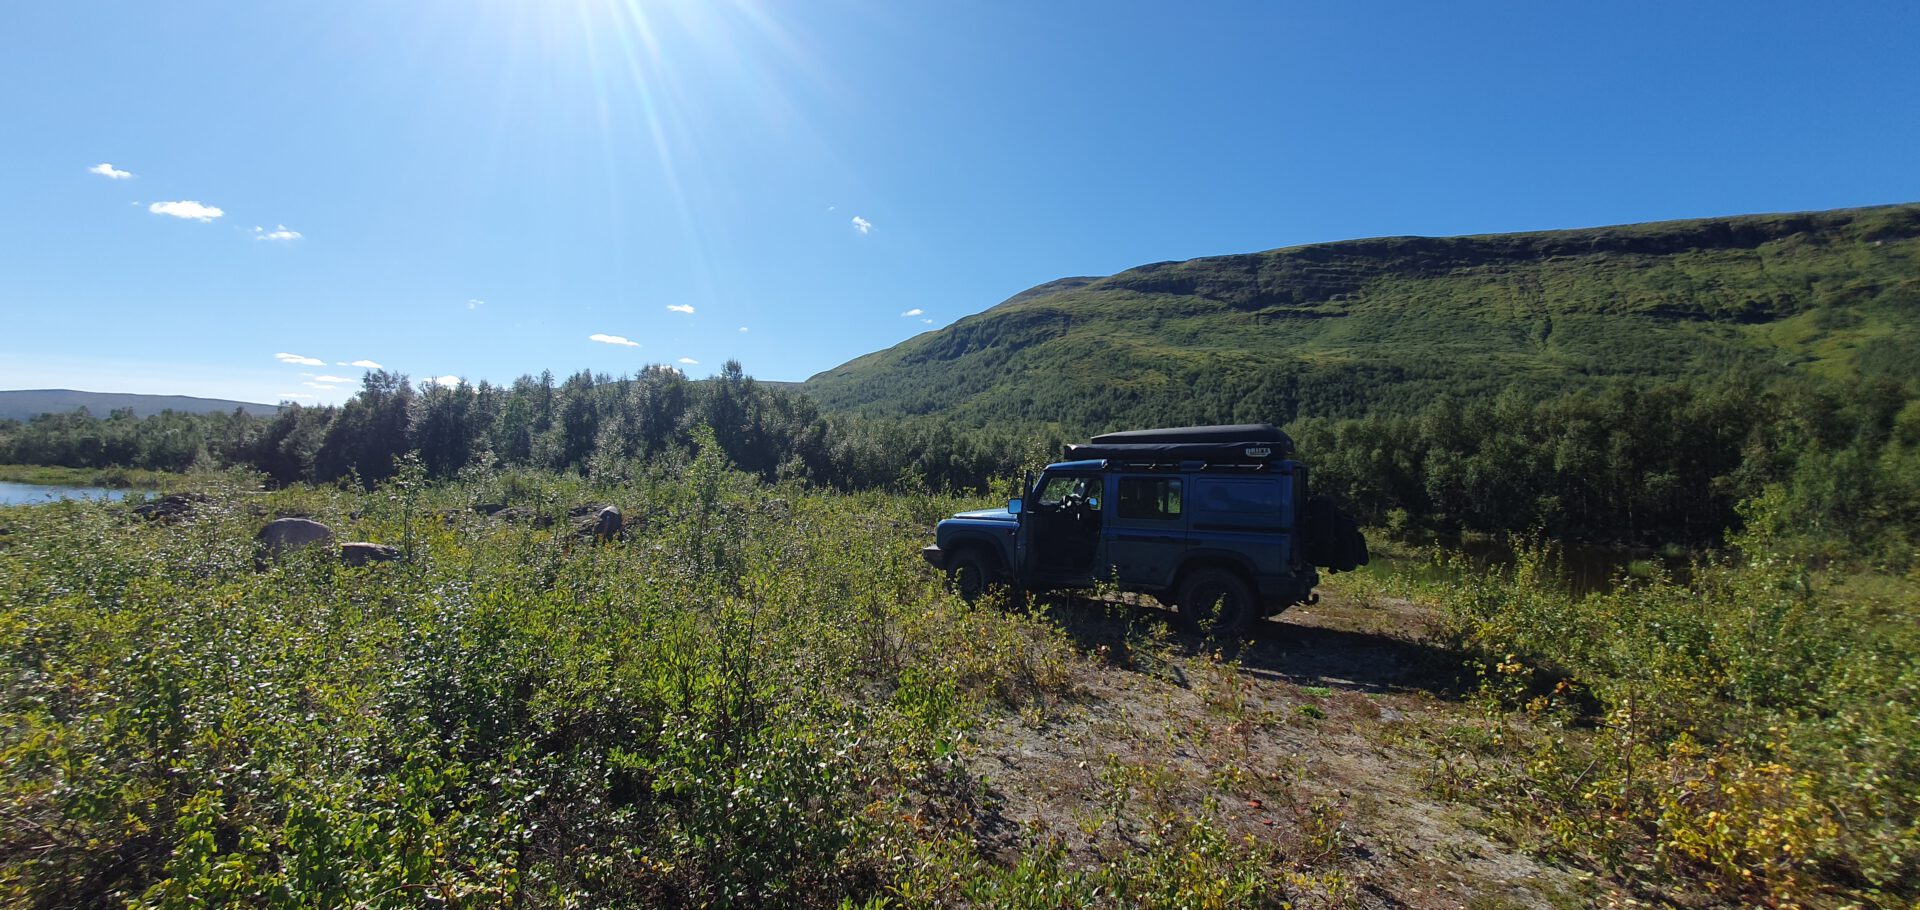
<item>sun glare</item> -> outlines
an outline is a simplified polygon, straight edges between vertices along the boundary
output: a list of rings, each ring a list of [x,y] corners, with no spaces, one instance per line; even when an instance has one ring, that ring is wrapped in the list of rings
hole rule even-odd
[[[812,143],[814,148],[829,148],[805,118],[797,94],[828,92],[825,70],[764,0],[487,0],[467,15],[473,19],[478,43],[510,58],[480,63],[495,70],[502,94],[518,103],[568,108],[597,123],[609,180],[654,182],[665,192],[703,274],[713,271],[708,233],[716,228],[695,216],[706,194],[722,192],[733,175],[707,172],[720,149],[747,141],[762,145]]]

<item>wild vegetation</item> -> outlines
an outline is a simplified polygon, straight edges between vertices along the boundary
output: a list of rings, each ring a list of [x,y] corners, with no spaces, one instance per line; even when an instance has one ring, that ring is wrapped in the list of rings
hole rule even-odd
[[[1487,808],[1504,838],[1631,881],[1670,899],[1715,899],[1736,905],[1907,907],[1920,898],[1920,671],[1920,576],[1836,570],[1792,522],[1784,489],[1744,504],[1748,522],[1727,551],[1697,564],[1683,583],[1660,572],[1605,592],[1573,596],[1557,578],[1554,546],[1534,545],[1509,571],[1447,573],[1444,584],[1398,576],[1357,582],[1374,596],[1409,596],[1444,610],[1441,639],[1474,675],[1468,711],[1438,718],[1405,739],[1431,756],[1427,784],[1437,794]]]
[[[1920,578],[1842,569],[1810,552],[1779,491],[1752,503],[1736,546],[1680,583],[1658,576],[1576,599],[1553,579],[1551,549],[1530,555],[1510,574],[1455,571],[1441,584],[1390,571],[1334,579],[1329,603],[1382,626],[1319,638],[1288,624],[1232,655],[1204,651],[1127,605],[962,603],[916,557],[931,521],[971,502],[926,492],[833,492],[794,481],[771,483],[727,466],[720,446],[696,431],[696,456],[634,464],[622,481],[490,467],[437,483],[411,455],[373,488],[301,485],[260,494],[247,474],[198,475],[211,497],[182,518],[149,522],[109,503],[62,503],[0,512],[0,894],[13,906],[105,906],[1362,906],[1379,893],[1421,907],[1498,891],[1398,838],[1441,838],[1476,857],[1473,830],[1349,792],[1417,784],[1428,799],[1474,809],[1513,855],[1497,866],[1561,905],[1638,895],[1699,905],[1906,907],[1920,894],[1920,736],[1911,707],[1920,689],[1913,606]],[[320,549],[259,563],[251,535],[267,518],[290,513],[401,548],[402,560],[348,568]],[[629,537],[603,544],[539,520],[581,502],[613,502],[634,518]],[[1585,885],[1519,857],[1544,853],[1597,876]],[[1424,643],[1402,617],[1434,611]]]
[[[1369,524],[1403,530],[1498,533],[1543,531],[1557,538],[1692,547],[1713,545],[1740,520],[1734,506],[1776,484],[1786,487],[1794,520],[1823,527],[1837,557],[1907,563],[1920,511],[1920,391],[1908,382],[1736,377],[1649,385],[1626,381],[1538,398],[1516,389],[1488,399],[1441,395],[1417,409],[1340,419],[1304,418],[1289,426],[1318,489],[1336,494]],[[415,451],[436,480],[484,466],[555,470],[615,483],[648,459],[688,457],[694,426],[716,426],[717,443],[735,464],[768,481],[799,480],[830,488],[984,492],[994,480],[1046,460],[1065,439],[1057,428],[1012,425],[970,429],[945,418],[887,419],[820,413],[804,394],[756,382],[731,366],[714,380],[692,381],[667,368],[618,379],[581,373],[561,382],[527,376],[508,387],[409,385],[402,375],[370,373],[362,391],[341,408],[288,407],[270,420],[237,414],[92,417],[80,412],[0,424],[0,462],[95,471],[118,486],[158,471],[237,467],[262,472],[276,485],[350,480],[363,485],[390,476],[396,456]],[[43,469],[14,467],[14,477],[49,476]]]
[[[1721,379],[1730,371],[1764,383],[1778,376],[1910,380],[1920,336],[1920,204],[1786,215],[1769,215],[1476,237],[1355,240],[1143,266],[1104,278],[1065,279],[1035,288],[977,314],[814,376],[805,387],[826,409],[880,416],[943,415],[971,423],[1037,422],[1080,430],[1414,413],[1436,398],[1487,400],[1511,390],[1533,399],[1630,380],[1643,385]]]
[[[936,495],[832,494],[737,473],[711,443],[684,466],[661,462],[614,486],[549,473],[483,472],[434,486],[414,459],[369,491],[300,487],[260,496],[228,483],[181,521],[146,523],[117,508],[81,502],[8,510],[0,534],[0,813],[0,899],[12,906],[885,906],[1228,906],[1312,895],[1312,863],[1225,835],[1206,814],[1160,814],[1113,863],[1081,867],[1038,833],[1016,862],[1003,866],[974,835],[981,785],[958,760],[962,744],[990,718],[1070,696],[1087,659],[1055,624],[951,597],[917,556],[926,524],[958,503]],[[319,549],[258,566],[251,533],[274,514],[303,514],[403,549],[403,560],[350,569]],[[475,504],[508,502],[552,513],[587,497],[620,504],[644,530],[608,545],[474,511]]]
[[[1874,379],[1848,383],[1785,379],[1764,383],[1733,377],[1726,380],[1616,385],[1534,399],[1513,391],[1488,399],[1439,397],[1418,411],[1341,420],[1303,420],[1292,428],[1320,489],[1334,492],[1375,525],[1406,530],[1431,529],[1546,535],[1559,540],[1616,541],[1646,546],[1713,547],[1742,522],[1737,506],[1776,488],[1785,492],[1778,505],[1794,525],[1814,530],[1827,557],[1903,570],[1912,564],[1920,517],[1920,398],[1914,385]]]
[[[1020,428],[959,430],[944,422],[902,423],[823,414],[805,395],[748,377],[736,362],[709,380],[693,381],[671,367],[654,367],[620,378],[583,371],[559,381],[550,373],[524,377],[507,386],[411,384],[404,375],[377,370],[367,374],[360,391],[342,407],[287,406],[268,419],[237,412],[195,415],[171,411],[142,419],[123,409],[101,418],[82,411],[37,416],[26,422],[0,421],[0,464],[60,466],[85,469],[124,467],[168,471],[238,467],[262,473],[275,485],[351,480],[364,486],[391,476],[398,456],[417,452],[431,478],[448,479],[471,467],[506,466],[566,472],[614,482],[635,463],[690,455],[695,427],[709,427],[732,463],[767,480],[798,479],[843,489],[899,487],[977,490],[1037,453],[1034,433]]]
[[[1913,376],[1920,206],[1491,238],[1367,241],[1161,266],[1057,283],[796,389],[755,382],[736,363],[700,382],[668,369],[446,387],[375,371],[341,408],[288,407],[275,414],[51,415],[0,423],[0,460],[24,480],[106,471],[143,486],[159,471],[211,495],[183,517],[149,522],[116,505],[70,502],[0,512],[0,902],[23,906],[1458,906],[1616,905],[1908,908],[1920,902],[1920,389]],[[1124,600],[959,602],[915,556],[939,516],[1012,494],[1017,475],[1091,430],[1224,420],[1288,420],[1313,480],[1368,520],[1387,557],[1234,652],[1207,651]],[[399,561],[349,568],[314,551],[258,562],[251,535],[279,515],[304,515],[402,551]],[[1685,573],[1646,563],[1602,591],[1574,593],[1558,577],[1558,546],[1568,540],[1620,541],[1694,556]],[[1441,531],[1510,534],[1522,553],[1509,570],[1408,552]],[[546,520],[584,503],[616,503],[634,520],[627,538],[598,544]]]

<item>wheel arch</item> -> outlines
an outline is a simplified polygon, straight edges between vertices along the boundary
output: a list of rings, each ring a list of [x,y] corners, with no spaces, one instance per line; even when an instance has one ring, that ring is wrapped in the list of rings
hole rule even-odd
[[[962,552],[973,551],[980,552],[1003,572],[1009,568],[1009,562],[1001,547],[987,535],[974,533],[956,535],[943,549],[948,550],[947,560],[949,567]]]
[[[1243,555],[1227,551],[1207,550],[1190,553],[1181,561],[1173,576],[1167,591],[1177,593],[1192,575],[1200,570],[1213,568],[1222,569],[1232,572],[1257,593],[1256,572],[1252,561]]]

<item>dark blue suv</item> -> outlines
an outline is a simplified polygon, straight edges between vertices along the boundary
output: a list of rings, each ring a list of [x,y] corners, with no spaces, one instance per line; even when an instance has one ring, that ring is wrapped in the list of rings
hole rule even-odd
[[[1218,637],[1237,636],[1253,621],[1313,599],[1319,568],[1347,571],[1367,562],[1366,544],[1353,519],[1322,497],[1308,497],[1306,467],[1291,459],[1292,441],[1270,424],[1137,430],[1094,437],[1088,444],[1066,446],[1065,460],[1051,465],[1005,508],[965,512],[938,523],[935,544],[923,549],[923,557],[946,573],[959,593],[971,600],[996,583],[1029,590],[1087,588],[1103,582],[1150,595],[1175,608],[1183,622]]]

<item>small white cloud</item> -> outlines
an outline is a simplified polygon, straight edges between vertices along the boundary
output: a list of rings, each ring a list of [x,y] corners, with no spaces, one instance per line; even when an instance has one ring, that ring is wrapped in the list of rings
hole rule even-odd
[[[868,234],[872,230],[873,224],[862,217],[856,215],[850,220],[853,226],[862,235]]]
[[[88,169],[89,173],[100,175],[113,180],[121,180],[128,179],[134,176],[131,172],[119,169],[108,163],[101,163]]]
[[[466,300],[467,309],[472,310],[476,310],[481,306],[485,305],[486,301],[474,298],[470,298]]]
[[[301,239],[303,235],[299,232],[291,230],[282,224],[272,231],[267,231],[258,225],[253,228],[256,239],[270,241],[288,242]]]
[[[588,336],[590,341],[613,345],[636,347],[641,345],[623,336],[600,333],[596,333]]]
[[[196,201],[167,201],[152,203],[149,207],[150,213],[167,215],[180,218],[209,222],[224,215],[224,211],[219,208],[205,205]]]
[[[680,304],[682,305],[668,305],[667,309],[671,311],[688,314],[694,314],[695,308],[690,305]]]
[[[359,367],[369,369],[381,369],[382,365],[371,360],[363,359],[350,362],[336,362],[337,365]]]
[[[281,352],[274,355],[276,359],[284,363],[308,366],[326,366],[325,362],[319,359],[291,353]]]
[[[899,314],[904,318],[911,317],[918,317],[923,315],[924,311],[919,308],[913,308]]]
[[[446,387],[454,387],[460,384],[461,380],[460,377],[453,375],[445,375],[437,377],[431,377],[427,381],[435,385]]]
[[[930,318],[922,318],[920,321],[924,324],[933,324],[934,320]]]
[[[830,213],[837,210],[837,206],[831,205],[827,207],[826,211]]]
[[[301,383],[305,386],[316,389],[329,391],[333,390],[337,387],[332,384],[310,381]]]
[[[680,357],[677,362],[682,364],[691,365],[698,365],[699,361],[689,357]]]
[[[745,333],[749,332],[749,327],[743,325],[739,327],[738,332]]]
[[[324,383],[348,383],[356,381],[349,378],[330,375],[321,375],[313,377],[313,382]]]

